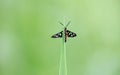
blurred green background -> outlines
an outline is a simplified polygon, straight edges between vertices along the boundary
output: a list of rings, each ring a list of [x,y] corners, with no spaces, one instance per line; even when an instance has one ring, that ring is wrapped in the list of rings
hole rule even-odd
[[[78,35],[76,38],[69,38],[67,42],[67,59],[68,75],[120,75],[120,19],[120,1],[118,0],[57,0],[4,0],[0,0],[0,75],[58,75],[59,63],[60,52],[62,44],[62,39],[54,39],[50,38],[51,36],[52,35],[62,30],[62,26],[58,24],[58,20],[63,22],[63,16],[66,16],[72,21],[68,28],[70,30],[74,32]]]

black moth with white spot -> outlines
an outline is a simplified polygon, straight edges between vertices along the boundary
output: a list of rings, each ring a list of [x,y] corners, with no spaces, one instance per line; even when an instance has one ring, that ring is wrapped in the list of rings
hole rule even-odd
[[[65,38],[65,43],[67,41],[67,37],[71,37],[72,38],[77,36],[76,33],[72,32],[68,30],[67,31],[67,27],[70,23],[70,20],[66,26],[65,26],[64,30],[65,34],[64,32]],[[52,38],[62,38],[63,36],[63,31],[62,31],[58,33],[53,35],[53,36],[50,37]],[[64,25],[61,23],[60,23],[60,24]]]

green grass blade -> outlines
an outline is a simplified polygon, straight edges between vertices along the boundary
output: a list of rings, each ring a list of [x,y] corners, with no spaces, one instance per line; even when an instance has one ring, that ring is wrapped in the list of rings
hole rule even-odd
[[[67,70],[66,57],[66,42],[64,42],[64,39],[65,35],[63,35],[62,42],[62,49],[60,53],[60,64],[59,71],[59,75],[67,75]],[[64,29],[63,32],[64,34]]]

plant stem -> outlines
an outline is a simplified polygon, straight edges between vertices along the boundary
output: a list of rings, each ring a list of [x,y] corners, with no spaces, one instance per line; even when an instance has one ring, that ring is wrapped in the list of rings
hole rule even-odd
[[[67,75],[67,70],[66,57],[66,44],[65,40],[64,36],[65,38],[64,30],[63,28],[63,32],[62,43],[62,49],[60,53],[60,64],[59,71],[59,75]]]

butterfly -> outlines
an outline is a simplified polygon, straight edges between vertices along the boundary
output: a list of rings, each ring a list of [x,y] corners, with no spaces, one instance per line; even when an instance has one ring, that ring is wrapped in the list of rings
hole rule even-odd
[[[64,26],[64,31],[62,31],[58,33],[51,36],[51,38],[62,38],[64,33],[65,38],[64,36],[64,39],[65,43],[67,41],[67,37],[71,37],[72,38],[77,36],[76,33],[73,32],[69,30],[67,30],[67,26],[69,25],[71,21],[69,21],[65,27],[64,24],[60,22],[59,23]]]

